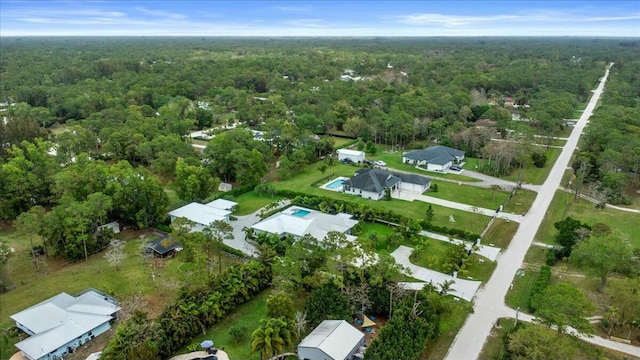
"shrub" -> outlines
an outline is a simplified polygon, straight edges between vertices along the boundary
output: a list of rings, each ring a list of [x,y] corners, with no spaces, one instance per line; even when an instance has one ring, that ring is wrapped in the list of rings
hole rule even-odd
[[[247,327],[243,325],[233,324],[235,325],[230,326],[228,332],[232,339],[236,344],[239,344],[245,338],[248,331]]]
[[[536,308],[539,298],[544,292],[547,287],[548,287],[551,276],[551,267],[547,265],[543,265],[540,269],[540,271],[536,279],[531,288],[528,300],[528,306],[530,310],[535,312]]]

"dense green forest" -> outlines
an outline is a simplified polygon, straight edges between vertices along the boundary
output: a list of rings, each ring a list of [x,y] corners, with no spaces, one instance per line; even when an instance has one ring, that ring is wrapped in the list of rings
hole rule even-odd
[[[106,167],[95,174],[128,171],[151,183],[149,172],[175,182],[181,197],[188,200],[204,199],[220,180],[246,185],[258,183],[277,159],[284,177],[323,157],[334,148],[330,140],[314,140],[313,135],[332,134],[361,138],[395,151],[418,147],[436,141],[466,150],[467,156],[492,159],[495,165],[483,170],[499,176],[526,162],[544,163],[544,156],[527,144],[490,142],[492,136],[560,135],[565,123],[586,100],[606,65],[613,60],[612,89],[605,97],[607,109],[599,112],[583,158],[588,158],[590,179],[607,189],[610,201],[624,202],[624,191],[638,183],[637,109],[639,91],[637,49],[613,39],[531,38],[421,38],[287,39],[187,38],[4,38],[0,40],[0,97],[3,119],[0,125],[1,194],[0,218],[9,220],[36,205],[51,207],[87,201],[86,197],[69,198],[64,187],[74,183],[65,179],[87,172],[83,167]],[[130,208],[130,214],[119,209],[119,200],[114,198],[106,216],[88,215],[86,223],[97,224],[99,218],[115,218],[143,228],[162,220],[158,209]],[[263,133],[267,142],[255,140],[249,132],[237,129],[213,138],[202,154],[191,147],[190,131],[234,123]],[[100,189],[110,197],[115,196],[115,175],[106,175],[81,192],[85,197]],[[81,158],[82,153],[107,163],[60,166]],[[628,119],[615,122],[616,132],[598,131],[595,126],[611,128],[606,119]],[[475,127],[477,120],[494,121],[495,128]],[[115,171],[107,169],[120,160],[131,164],[130,170],[120,163]],[[55,158],[45,155],[54,142],[57,151]],[[150,197],[163,196],[149,184]],[[152,203],[162,207],[166,198]],[[90,233],[80,226],[75,232]]]
[[[387,250],[406,241],[416,244],[421,229],[469,240],[480,238],[463,224],[431,223],[433,208],[412,218],[389,209],[305,193],[303,188],[286,189],[282,182],[326,158],[312,170],[323,183],[338,163],[330,154],[337,148],[336,139],[374,155],[379,150],[399,157],[401,151],[438,143],[465,150],[468,162],[489,175],[505,176],[525,167],[544,167],[550,147],[564,145],[558,137],[566,136],[608,64],[614,62],[606,91],[587,128],[574,162],[573,185],[604,202],[628,204],[640,184],[640,61],[635,43],[613,39],[557,38],[151,38],[0,38],[0,219],[31,239],[29,250],[37,270],[33,237],[40,236],[44,253],[70,262],[85,259],[107,247],[111,234],[96,230],[111,220],[135,229],[161,228],[170,231],[167,211],[171,205],[213,198],[221,181],[233,183],[235,196],[255,191],[256,197],[287,198],[294,204],[332,213],[347,211],[367,226],[380,219],[401,225],[381,235],[375,226],[367,249],[347,243],[343,234],[331,233],[324,240],[306,236],[298,240],[258,237],[260,260],[223,269],[221,240],[231,231],[221,226],[215,233],[191,233],[178,224],[171,233],[185,248],[179,258],[187,264],[178,271],[192,277],[173,298],[161,300],[166,307],[152,319],[140,311],[121,323],[103,356],[110,359],[166,358],[190,345],[190,341],[266,289],[275,293],[267,302],[268,317],[252,335],[251,351],[267,358],[280,350],[266,345],[265,332],[278,330],[286,335],[281,348],[289,348],[305,329],[331,317],[349,319],[355,314],[367,312],[391,317],[366,355],[374,359],[416,358],[433,351],[435,339],[451,336],[456,313],[470,311],[466,304],[457,304],[432,286],[410,296],[393,284],[406,279],[387,254],[362,269],[351,266],[379,247]],[[218,274],[191,272],[193,268],[211,267],[210,249],[218,253]],[[555,228],[576,237],[581,223],[570,219]],[[536,288],[539,299],[549,280],[541,277]],[[576,254],[589,252],[577,246]]]

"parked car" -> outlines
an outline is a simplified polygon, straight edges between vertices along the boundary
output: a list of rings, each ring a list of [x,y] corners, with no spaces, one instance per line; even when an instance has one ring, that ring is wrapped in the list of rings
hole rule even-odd
[[[385,167],[388,165],[383,161],[379,160],[377,161],[375,161],[374,164],[378,166]]]
[[[449,167],[451,168],[450,169],[454,171],[460,171],[463,169],[458,165],[453,165]]]
[[[351,164],[354,162],[349,158],[345,158],[339,161],[346,164]]]

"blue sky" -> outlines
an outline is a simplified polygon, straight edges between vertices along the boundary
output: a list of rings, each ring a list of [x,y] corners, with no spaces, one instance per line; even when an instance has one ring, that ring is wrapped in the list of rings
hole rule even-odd
[[[398,1],[181,1],[46,1],[0,0],[0,36],[102,35],[111,36],[306,36],[613,36],[640,37],[640,0],[616,1]]]

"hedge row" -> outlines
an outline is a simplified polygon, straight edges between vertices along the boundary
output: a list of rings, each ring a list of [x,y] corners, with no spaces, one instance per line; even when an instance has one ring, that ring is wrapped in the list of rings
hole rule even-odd
[[[399,224],[407,222],[410,218],[398,214],[392,211],[374,208],[370,206],[356,203],[344,200],[339,200],[329,197],[307,194],[289,190],[276,190],[278,195],[291,199],[292,204],[319,210],[326,213],[334,213],[343,212],[351,214],[356,218],[365,221],[378,221]],[[449,235],[459,239],[474,241],[480,237],[480,235],[464,230],[455,228],[451,228],[444,226],[440,226],[429,223],[425,219],[420,219],[421,227],[425,230]]]
[[[538,299],[542,294],[545,290],[549,284],[551,276],[551,267],[547,265],[542,265],[539,273],[536,279],[531,288],[528,300],[528,306],[529,310],[535,312],[537,305]]]
[[[251,261],[228,269],[220,275],[212,277],[202,286],[185,286],[178,292],[174,301],[168,304],[161,315],[154,320],[148,320],[144,317],[139,316],[140,312],[130,320],[120,325],[116,333],[107,346],[101,356],[101,360],[124,360],[141,357],[141,353],[156,355],[148,358],[168,358],[179,349],[185,346],[195,337],[219,321],[239,305],[251,299],[266,288],[272,282],[272,272],[269,264],[257,261]],[[195,276],[204,276],[202,273]]]

